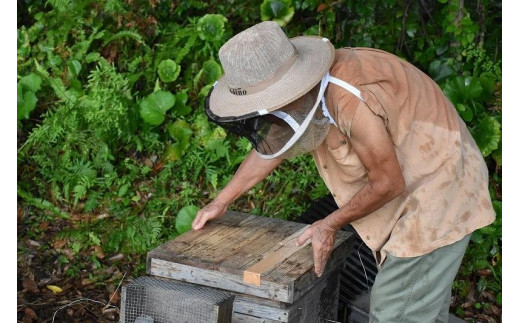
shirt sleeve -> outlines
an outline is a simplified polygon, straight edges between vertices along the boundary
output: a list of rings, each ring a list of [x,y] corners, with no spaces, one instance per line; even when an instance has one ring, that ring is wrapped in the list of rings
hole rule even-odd
[[[371,89],[371,84],[365,84],[365,80],[363,74],[361,62],[355,50],[350,49],[346,49],[338,56],[338,62],[331,71],[331,75],[348,83],[358,89],[361,93],[362,101],[350,92],[336,85],[332,85],[337,93],[337,106],[335,106],[336,121],[341,132],[349,138],[352,121],[356,111],[360,104],[364,104],[376,115],[382,118],[386,127],[388,124],[388,115],[378,99]]]

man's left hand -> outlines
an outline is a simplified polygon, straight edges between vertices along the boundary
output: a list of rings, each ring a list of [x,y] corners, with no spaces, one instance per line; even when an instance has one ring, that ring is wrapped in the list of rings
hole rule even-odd
[[[309,239],[311,239],[312,249],[313,247],[314,269],[316,274],[319,278],[323,273],[325,266],[334,246],[337,230],[328,225],[324,219],[315,222],[302,233],[297,239],[297,244],[301,246]]]

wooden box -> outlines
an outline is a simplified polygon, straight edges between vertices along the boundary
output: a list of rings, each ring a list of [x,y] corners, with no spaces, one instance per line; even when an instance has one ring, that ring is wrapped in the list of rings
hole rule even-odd
[[[336,320],[339,289],[339,272],[351,248],[352,234],[344,231],[338,231],[334,248],[328,261],[323,275],[319,279],[314,273],[312,250],[309,241],[302,247],[296,246],[296,239],[307,226],[305,224],[235,212],[227,212],[222,218],[210,222],[201,230],[188,232],[168,242],[149,252],[147,256],[147,271],[149,275],[173,279],[234,292],[235,296],[233,307],[233,322],[317,322],[331,320]]]

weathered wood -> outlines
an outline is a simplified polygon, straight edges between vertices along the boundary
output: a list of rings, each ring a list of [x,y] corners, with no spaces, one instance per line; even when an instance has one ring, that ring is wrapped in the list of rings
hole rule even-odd
[[[341,231],[337,233],[335,248],[330,257],[322,278],[317,278],[313,270],[312,246],[308,245],[299,248],[282,260],[276,254],[280,248],[280,243],[307,225],[288,221],[233,212],[228,212],[221,218],[209,223],[201,230],[188,232],[164,244],[148,253],[148,274],[181,280],[283,302],[292,303],[319,282],[344,255],[350,244],[351,233]],[[263,269],[259,286],[243,283],[243,271],[258,263],[267,262],[274,254],[276,259]]]
[[[243,319],[249,318],[253,323],[258,318],[273,320],[277,322],[291,323],[310,322],[327,322],[326,320],[336,321],[337,317],[337,303],[339,296],[339,280],[340,268],[335,270],[322,277],[322,279],[306,293],[299,298],[296,302],[292,304],[279,302],[274,304],[261,304],[262,299],[255,297],[249,297],[245,298],[243,294],[236,294],[233,306],[234,316],[237,313],[243,314]]]
[[[203,269],[153,258],[150,261],[150,272],[155,276],[168,278],[227,290],[256,296],[280,301],[287,302],[289,293],[288,290],[280,290],[285,287],[279,284],[274,284],[264,280],[259,287],[244,283],[241,275],[233,275],[213,270]]]
[[[231,323],[281,323],[280,321],[263,318],[243,314],[235,312],[234,311]]]
[[[318,280],[322,279],[338,268],[344,263],[346,256],[350,253],[353,246],[351,238],[352,234],[350,232],[347,241],[336,238],[334,251],[329,258],[323,272],[322,277],[318,278],[314,273],[314,267],[310,269],[311,273],[301,274],[297,271],[293,273],[291,270],[299,264],[304,264],[308,259],[306,254],[302,252],[295,253],[292,257],[287,259],[285,263],[279,268],[279,272],[287,272],[287,275],[293,275],[292,280],[293,294],[294,300],[301,298]],[[287,278],[282,276],[279,279]],[[275,281],[274,276],[272,281]]]
[[[233,304],[233,309],[234,313],[238,313],[250,316],[253,316],[277,321],[284,322],[288,322],[290,311],[290,309],[280,308],[280,306],[284,307],[285,303],[278,302],[278,304],[274,306],[271,306],[257,302],[262,299],[256,298],[243,298],[241,294],[237,294],[235,297],[235,300]]]
[[[291,310],[289,310],[288,323],[313,322],[318,322],[337,321],[338,304],[339,294],[339,289],[340,269],[336,268],[325,276],[322,276],[324,279],[302,296],[291,306]]]
[[[302,228],[290,236],[280,243],[280,248],[278,249],[267,257],[261,260],[260,261],[244,270],[243,279],[244,282],[258,286],[260,286],[261,279],[261,275],[267,271],[272,269],[291,256],[295,252],[309,244],[311,240],[307,240],[301,247],[296,244],[296,240],[300,234],[301,235],[308,226]]]

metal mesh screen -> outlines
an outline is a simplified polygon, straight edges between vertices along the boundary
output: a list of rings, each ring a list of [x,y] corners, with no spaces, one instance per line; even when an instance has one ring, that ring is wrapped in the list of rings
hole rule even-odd
[[[206,323],[213,322],[231,322],[234,295],[223,291],[178,281],[149,277],[140,277],[123,287],[122,296],[120,323],[127,323],[177,323],[186,322],[193,323],[202,322]]]

